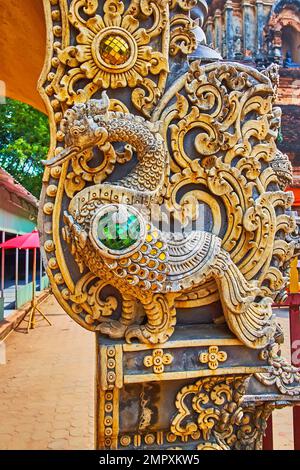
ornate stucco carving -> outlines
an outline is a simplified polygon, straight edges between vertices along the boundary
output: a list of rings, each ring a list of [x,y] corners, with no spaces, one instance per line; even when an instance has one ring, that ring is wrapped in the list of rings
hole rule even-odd
[[[262,73],[240,64],[219,62],[207,63],[187,60],[197,46],[200,25],[195,20],[195,13],[206,10],[198,0],[104,0],[44,0],[49,34],[48,55],[39,88],[48,108],[51,127],[51,148],[45,165],[44,186],[40,215],[40,228],[47,270],[54,294],[66,312],[82,326],[98,333],[99,386],[98,447],[109,448],[161,444],[164,440],[164,430],[152,430],[156,408],[137,386],[149,376],[153,382],[206,377],[195,383],[182,386],[176,402],[178,414],[167,433],[167,442],[172,446],[178,437],[192,439],[199,448],[244,448],[243,433],[247,433],[243,418],[242,401],[250,373],[258,372],[262,381],[272,366],[240,365],[238,357],[223,351],[223,337],[230,334],[224,344],[258,356],[260,349],[272,346],[278,336],[271,302],[284,296],[289,262],[293,256],[295,244],[292,235],[296,225],[289,212],[293,199],[293,193],[282,191],[288,179],[289,165],[282,165],[276,145],[281,113],[274,105],[277,89],[276,69],[272,67]],[[182,340],[183,330],[194,323],[200,331],[205,308],[214,312],[210,321],[214,328],[225,327],[217,341],[213,332],[205,341],[205,348],[189,359],[187,371],[176,371],[178,351],[189,339]],[[119,403],[126,407],[128,397],[141,399],[139,413],[127,413],[126,420],[139,416],[138,431],[133,435],[127,427],[120,437]],[[193,409],[199,419],[189,427],[184,423],[185,395],[193,395]],[[126,354],[131,368],[139,367],[141,374],[122,373]],[[258,412],[265,419],[271,409],[250,410],[256,423]],[[255,425],[252,447],[261,439],[261,433]],[[150,397],[157,397],[154,383]],[[141,360],[138,351],[147,351]]]
[[[176,321],[176,300],[186,297],[185,306],[189,306],[189,297],[200,296],[199,305],[220,297],[225,318],[230,328],[247,346],[260,348],[272,342],[275,330],[275,324],[271,309],[272,300],[284,287],[285,281],[279,269],[292,255],[293,244],[275,237],[282,228],[287,234],[291,229],[290,217],[281,213],[292,201],[292,194],[270,189],[271,182],[277,183],[279,176],[272,168],[272,163],[277,155],[275,141],[280,113],[271,114],[274,91],[267,77],[249,69],[239,74],[239,66],[229,64],[201,66],[197,62],[192,64],[184,82],[175,83],[173,91],[153,114],[163,118],[164,126],[129,113],[110,111],[111,103],[105,92],[101,100],[90,100],[83,104],[77,104],[66,111],[60,125],[60,134],[65,147],[45,164],[53,169],[62,166],[83,164],[94,147],[112,146],[116,142],[122,142],[136,150],[138,163],[127,176],[110,184],[104,181],[77,191],[67,183],[68,195],[73,195],[64,214],[64,226],[58,236],[64,238],[82,274],[88,269],[97,282],[113,283],[129,303],[138,298],[144,308],[149,323],[144,326],[135,325],[136,308],[124,309],[119,321],[103,322],[100,315],[91,323],[92,316],[82,301],[78,303],[76,309],[86,315],[87,325],[116,338],[125,336],[128,341],[137,336],[141,341],[154,343],[166,341],[173,332]],[[224,223],[218,209],[217,199],[222,200],[227,216],[227,229],[223,240],[215,234],[197,230],[187,233],[169,234],[161,231],[153,225],[146,214],[132,206],[141,205],[148,209],[164,200],[168,209],[176,218],[182,216],[181,206],[185,203],[194,204],[192,218],[197,219],[197,201],[208,201],[215,210],[215,224]],[[109,249],[100,242],[98,232],[99,222],[108,214],[117,220],[135,217],[139,228],[138,240],[132,246],[118,250]],[[195,151],[199,153],[199,158],[192,160],[184,149],[185,135],[196,129]],[[189,184],[207,187],[205,191],[187,191],[178,205],[176,193]],[[169,111],[168,100],[176,96],[174,115]],[[203,299],[199,294],[211,284],[213,292]],[[166,145],[167,129],[171,129],[170,149]],[[255,82],[258,88],[266,92],[255,95]],[[258,116],[249,120],[247,114],[255,112]],[[239,99],[245,104],[238,109]],[[177,115],[177,124],[171,123]],[[66,178],[74,172],[69,170]],[[180,252],[181,262],[177,261]]]

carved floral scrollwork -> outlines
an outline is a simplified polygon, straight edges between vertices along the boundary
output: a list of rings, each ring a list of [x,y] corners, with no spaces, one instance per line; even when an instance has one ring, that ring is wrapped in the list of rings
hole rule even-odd
[[[228,450],[228,447],[223,445],[220,445],[216,443],[210,443],[208,442],[204,444],[200,444],[197,446],[197,450],[210,451],[214,450],[212,451]]]
[[[263,450],[263,440],[267,427],[268,418],[277,406],[274,402],[268,402],[263,404],[257,404],[253,403],[244,405],[243,410],[243,419],[239,426],[236,427],[233,435],[229,441],[231,444],[231,448],[237,450]]]
[[[170,429],[173,434],[183,437],[188,437],[200,431],[202,438],[206,441],[213,441],[212,437],[222,439],[224,433],[228,435],[233,433],[234,426],[240,424],[243,417],[243,411],[241,406],[242,400],[249,378],[245,376],[238,376],[234,377],[212,377],[203,379],[192,385],[183,387],[177,395],[175,403],[178,413],[173,420]],[[188,403],[191,403],[191,410],[189,407]]]
[[[280,298],[286,284],[286,273],[281,272],[293,254],[294,244],[288,237],[294,229],[291,217],[285,213],[292,201],[291,194],[279,190],[280,178],[277,166],[271,167],[277,151],[275,143],[280,123],[280,111],[273,107],[276,88],[273,69],[262,74],[243,65],[228,63],[201,64],[196,61],[165,93],[165,87],[171,56],[172,31],[183,25],[192,32],[194,13],[202,2],[188,1],[136,1],[106,0],[101,4],[97,1],[69,0],[69,18],[51,15],[52,23],[61,21],[61,41],[53,44],[51,67],[57,69],[47,75],[46,94],[54,111],[55,129],[60,125],[59,131],[51,135],[58,146],[49,160],[45,180],[51,186],[57,185],[55,200],[46,193],[43,211],[49,219],[54,240],[44,240],[55,244],[55,257],[52,252],[48,267],[50,279],[59,280],[58,289],[71,311],[89,328],[130,340],[136,336],[144,342],[166,341],[174,331],[177,307],[190,308],[221,300],[225,319],[233,333],[250,347],[262,347],[272,342],[276,324],[270,307],[273,298]],[[206,233],[197,230],[182,237],[165,233],[148,224],[143,212],[138,218],[145,239],[136,245],[137,251],[121,259],[106,257],[105,249],[98,250],[95,216],[104,206],[125,204],[129,209],[137,203],[148,206],[153,202],[164,205],[173,219],[184,226],[199,220],[199,203],[209,209],[211,224]],[[79,287],[88,289],[81,281],[87,270],[102,281],[113,284],[123,297],[135,298],[143,305],[145,315],[151,318],[151,325],[134,324],[134,308],[130,307],[118,324],[113,319],[102,323],[102,313],[92,311],[87,301],[76,305],[71,299]],[[128,163],[134,154],[139,163],[123,178],[116,180],[113,174],[118,164]],[[74,278],[68,269],[65,243],[79,270]],[[90,100],[92,95],[104,88],[115,91],[113,100],[104,93],[102,99]],[[147,119],[132,114],[133,106],[141,111]],[[182,210],[183,206],[191,206],[189,214]],[[187,47],[194,47],[191,39],[186,42]],[[96,299],[103,311],[100,297]],[[65,213],[58,217],[63,206]],[[124,150],[119,152],[120,142]]]
[[[196,7],[198,2],[200,3],[199,0],[169,0],[170,8],[170,9],[174,9],[177,6],[179,6],[182,10],[187,11],[189,11]]]
[[[77,283],[74,294],[71,295],[71,299],[75,304],[80,305],[85,309],[88,314],[86,315],[85,320],[90,325],[96,322],[107,321],[107,318],[111,316],[118,306],[118,302],[116,298],[111,296],[107,297],[105,301],[101,299],[101,292],[108,283],[104,281],[98,280],[92,274],[87,274]]]
[[[185,15],[177,14],[171,21],[170,25],[171,29],[170,42],[170,55],[173,56],[177,55],[180,52],[187,55],[193,53],[197,46],[196,38],[193,30],[196,25],[194,21]]]
[[[269,191],[270,186],[278,183],[281,190],[289,179],[289,167],[287,163],[277,159],[278,153],[275,142],[280,121],[280,111],[276,108],[272,109],[276,87],[274,80],[270,81],[268,73],[263,76],[252,70],[244,67],[239,70],[236,65],[229,64],[201,66],[196,61],[184,79],[178,81],[178,88],[172,90],[177,102],[168,104],[164,103],[154,112],[155,119],[163,118],[165,134],[170,136],[170,166],[173,173],[167,186],[166,205],[176,218],[180,216],[182,205],[189,197],[214,209],[217,201],[220,208],[225,207],[227,218],[227,230],[222,237],[223,245],[246,278],[256,280],[261,286],[263,295],[279,299],[286,283],[286,278],[280,271],[291,257],[294,248],[292,244],[281,239],[282,227],[287,237],[295,228],[290,216],[284,214],[284,224],[281,213],[292,203],[292,195],[288,193]],[[205,188],[205,196],[190,189],[179,201],[178,194],[191,184],[198,184]],[[200,296],[198,306],[215,300],[214,290],[210,287],[206,299]],[[189,294],[184,296],[185,300],[177,299],[177,305],[188,305]],[[189,146],[184,142],[190,142],[192,136],[194,152],[188,152]],[[197,293],[193,292],[189,297],[195,306]],[[197,220],[197,208],[192,213],[193,220]],[[213,228],[215,234],[221,229],[214,223]]]
[[[134,88],[142,84],[156,96],[144,99],[151,103],[160,95],[162,90],[158,87],[159,95],[155,92],[157,87],[154,81],[147,77],[168,73],[168,64],[166,54],[153,49],[149,44],[152,38],[162,34],[167,24],[167,0],[155,4],[149,1],[139,2],[133,2],[126,12],[123,1],[105,0],[103,6],[103,15],[96,14],[99,8],[98,0],[91,2],[82,2],[82,0],[72,0],[70,7],[69,21],[77,33],[76,39],[77,43],[58,50],[58,58],[62,64],[68,67],[68,71],[61,79],[57,87],[56,94],[58,100],[69,105],[84,102],[95,94],[99,89]],[[143,109],[143,89],[136,89],[132,97],[138,109]],[[146,29],[141,27],[139,19],[139,12],[149,17],[153,17],[153,25]],[[83,81],[88,82],[83,88],[79,85]]]
[[[183,440],[187,440],[189,436],[195,436],[205,442],[197,445],[197,450],[262,450],[263,438],[267,425],[267,421],[273,410],[284,405],[273,402],[259,403],[245,401],[245,393],[250,377],[243,376],[237,377],[230,376],[228,377],[212,377],[201,380],[192,385],[182,388],[178,394],[175,403],[178,413],[173,420],[171,426],[172,433]]]
[[[278,355],[274,347],[269,349],[261,352],[262,359],[266,360],[267,358],[268,363],[271,367],[271,371],[267,373],[259,373],[255,374],[256,379],[263,384],[267,386],[275,385],[281,394],[291,396],[299,396],[300,392],[300,369],[288,363],[286,359]]]

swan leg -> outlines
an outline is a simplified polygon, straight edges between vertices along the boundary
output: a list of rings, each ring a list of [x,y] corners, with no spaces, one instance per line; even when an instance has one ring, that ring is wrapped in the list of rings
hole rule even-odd
[[[137,304],[136,299],[127,296],[123,296],[123,301],[121,318],[118,320],[111,320],[100,323],[95,330],[108,336],[113,339],[120,339],[124,338],[126,330],[128,329],[128,327],[139,320],[140,314]]]
[[[176,322],[176,311],[174,303],[175,298],[177,295],[168,294],[164,295],[160,294],[156,294],[149,298],[148,302],[143,304],[148,320],[147,324],[139,326],[135,325],[129,327],[126,331],[125,335],[126,341],[130,343],[133,339],[137,339],[141,342],[147,344],[154,344],[163,343],[167,341],[173,333]]]
[[[127,328],[128,327],[119,321],[115,320],[111,320],[111,321],[101,323],[97,326],[96,331],[108,336],[113,339],[120,339],[124,337],[125,332]]]

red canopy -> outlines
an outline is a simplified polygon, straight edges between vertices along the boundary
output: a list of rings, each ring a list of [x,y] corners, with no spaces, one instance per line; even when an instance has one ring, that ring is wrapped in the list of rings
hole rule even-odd
[[[287,191],[292,191],[294,194],[295,199],[293,205],[295,207],[299,207],[300,205],[300,188],[298,187],[295,187],[291,188],[287,188]]]
[[[39,248],[40,246],[38,231],[34,230],[33,232],[17,237],[16,237],[1,244],[0,243],[0,248],[7,249],[30,249]]]

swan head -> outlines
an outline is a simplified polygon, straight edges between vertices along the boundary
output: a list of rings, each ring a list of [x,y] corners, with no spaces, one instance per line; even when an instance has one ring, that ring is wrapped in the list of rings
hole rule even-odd
[[[110,104],[110,100],[104,91],[100,100],[90,100],[86,103],[82,104],[78,104],[67,110],[61,122],[61,131],[65,138],[65,148],[57,155],[53,158],[43,162],[45,166],[52,166],[64,163],[84,151],[97,145],[100,146],[104,145],[108,139],[108,133],[105,127],[105,119],[108,115],[108,111]]]

